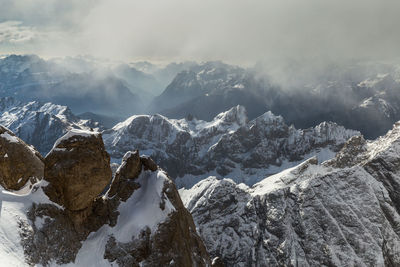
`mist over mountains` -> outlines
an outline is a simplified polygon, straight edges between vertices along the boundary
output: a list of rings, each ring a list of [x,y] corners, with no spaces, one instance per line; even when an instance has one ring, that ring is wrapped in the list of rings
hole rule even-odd
[[[23,102],[38,101],[68,106],[76,114],[85,114],[83,117],[105,122],[109,127],[134,114],[161,114],[171,118],[181,118],[189,116],[204,120],[212,120],[216,115],[240,104],[246,108],[249,119],[253,119],[268,111],[283,116],[286,122],[300,128],[312,127],[324,121],[332,121],[351,129],[359,130],[368,138],[374,138],[385,133],[400,118],[399,65],[392,63],[357,62],[343,66],[335,65],[326,66],[313,74],[295,65],[290,68],[281,69],[280,74],[264,64],[259,64],[249,68],[234,66],[216,61],[201,63],[192,62],[174,63],[163,66],[146,62],[124,63],[101,60],[90,57],[83,57],[45,60],[33,55],[10,55],[0,59],[0,97],[10,96]],[[286,78],[283,71],[287,71]]]

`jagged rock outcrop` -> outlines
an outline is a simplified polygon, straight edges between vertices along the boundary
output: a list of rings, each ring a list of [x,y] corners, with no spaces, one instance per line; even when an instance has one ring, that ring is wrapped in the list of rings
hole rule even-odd
[[[211,262],[204,245],[197,233],[192,217],[183,204],[172,180],[148,157],[140,157],[138,151],[126,153],[111,182],[111,170],[108,156],[99,133],[73,130],[57,141],[45,160],[44,179],[23,191],[12,194],[0,191],[0,263],[22,266],[27,265],[56,265],[72,263],[76,266],[108,266],[115,264],[122,266],[211,266]],[[17,139],[14,134],[9,136],[13,138]]]
[[[360,133],[356,131],[350,130],[331,122],[324,122],[312,128],[302,130],[286,125],[282,117],[268,112],[249,122],[243,106],[237,106],[216,116],[211,122],[207,122],[195,119],[187,119],[175,120],[159,115],[150,116],[146,115],[134,116],[118,124],[112,129],[104,132],[104,138],[106,147],[114,161],[120,159],[129,147],[136,147],[149,155],[174,178],[177,185],[189,188],[195,183],[211,175],[231,178],[237,182],[243,182],[249,185],[256,183],[261,178],[275,173],[287,168],[294,166],[311,155],[317,155],[321,161],[331,158],[349,138]]]
[[[325,164],[338,168],[343,168],[352,166],[360,162],[365,155],[366,155],[367,147],[366,148],[367,142],[363,136],[354,136],[347,141],[344,145],[342,149],[336,154],[335,159]]]
[[[109,182],[112,175],[110,165],[110,158],[108,154],[105,150],[101,134],[92,132],[76,130],[72,130],[56,142],[53,148],[45,158],[45,179],[50,183],[45,191],[51,200],[63,206],[69,210],[74,211],[82,210],[90,206],[93,201],[104,189]]]
[[[202,181],[189,190],[181,189],[180,193],[185,205],[192,214],[199,233],[212,257],[220,257],[227,266],[398,266],[400,262],[400,230],[400,194],[400,124],[396,124],[388,134],[372,142],[359,137],[354,137],[349,140],[335,158],[320,165],[313,158],[295,167],[266,178],[250,188],[243,184],[237,184],[228,179],[218,180],[214,176]]]
[[[36,179],[42,179],[44,175],[44,166],[43,159],[39,153],[31,146],[29,146],[8,129],[0,125],[0,185],[6,189],[11,190],[18,190],[26,184],[29,179],[32,179],[32,183],[36,182]]]
[[[134,152],[127,152],[123,158],[121,165],[116,172],[113,180],[107,193],[107,197],[119,200],[125,201],[132,195],[133,191],[140,187],[134,180],[138,177],[142,170],[142,166],[141,159],[139,155],[139,150]]]
[[[104,258],[112,262],[116,262],[120,266],[138,266],[139,262],[143,266],[205,266],[210,265],[210,260],[207,252],[201,240],[195,230],[195,226],[192,218],[189,212],[185,209],[173,182],[161,171],[157,171],[157,168],[151,169],[154,164],[150,158],[146,157],[139,158],[138,150],[135,152],[128,152],[124,157],[121,166],[118,170],[109,190],[106,195],[110,202],[117,201],[130,202],[126,196],[131,195],[136,190],[143,190],[142,187],[153,186],[157,186],[159,191],[157,194],[161,201],[152,208],[160,209],[164,213],[168,214],[164,221],[159,224],[155,229],[147,226],[142,229],[138,236],[132,236],[132,239],[124,242],[118,241],[114,234],[109,235],[105,248]],[[144,181],[140,178],[137,180],[139,173],[143,170],[147,179],[154,181],[155,176],[148,176],[147,169],[154,173],[158,173],[156,178],[155,185],[145,184],[149,181]],[[152,199],[147,199],[144,201],[152,201]],[[138,218],[132,217],[134,221]],[[152,220],[149,217],[144,219]]]

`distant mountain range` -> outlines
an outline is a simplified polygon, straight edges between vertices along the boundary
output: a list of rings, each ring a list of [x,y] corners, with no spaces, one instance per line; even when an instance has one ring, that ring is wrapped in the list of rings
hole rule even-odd
[[[177,120],[158,115],[135,115],[109,128],[94,119],[112,124],[113,119],[96,116],[87,113],[80,116],[74,115],[68,107],[54,104],[34,101],[26,103],[7,97],[0,100],[0,124],[6,126],[26,142],[33,145],[44,155],[50,151],[55,140],[71,129],[91,130],[103,132],[104,143],[114,162],[119,162],[127,151],[137,149],[150,156],[175,179],[178,186],[189,187],[200,180],[211,175],[219,177],[230,177],[236,181],[251,185],[257,182],[259,178],[273,174],[298,163],[311,156],[317,155],[321,161],[333,157],[347,139],[355,135],[361,135],[358,131],[350,130],[331,122],[324,122],[314,127],[302,130],[286,124],[281,116],[277,116],[269,112],[249,121],[246,110],[243,106],[237,106],[219,114],[211,122],[189,117]]]
[[[0,97],[10,96],[22,101],[33,101],[50,102],[62,105],[66,105],[75,113],[84,113],[89,112],[104,116],[124,118],[136,113],[145,113],[148,104],[156,94],[160,93],[170,81],[168,80],[183,68],[184,64],[180,65],[169,65],[164,68],[157,69],[154,75],[142,72],[129,65],[117,63],[109,64],[95,61],[90,58],[71,58],[48,60],[44,60],[34,55],[11,55],[0,59]]]
[[[209,62],[191,67],[188,71],[180,72],[166,88],[162,94],[154,99],[152,105],[153,111],[171,118],[180,118],[190,114],[199,119],[210,120],[219,113],[237,104],[242,105],[247,109],[249,118],[253,119],[270,110],[275,114],[283,116],[288,123],[300,128],[308,128],[324,121],[334,121],[348,128],[359,130],[368,138],[375,138],[390,129],[394,122],[400,119],[400,78],[398,65],[374,65],[374,67],[356,65],[341,69],[335,68],[327,69],[324,75],[308,82],[300,80],[295,86],[286,87],[272,82],[267,74],[256,68],[246,69],[231,66],[218,62]]]
[[[169,119],[160,115],[145,115],[133,116],[115,126],[111,129],[103,132],[105,145],[115,162],[119,162],[128,149],[137,149],[150,156],[175,179],[178,186],[190,187],[196,182],[211,175],[219,177],[229,177],[238,182],[243,182],[250,185],[255,183],[260,178],[273,174],[296,164],[311,156],[318,155],[320,160],[325,160],[334,156],[335,152],[339,150],[346,140],[355,135],[361,135],[358,131],[348,130],[343,127],[331,122],[324,122],[312,128],[302,130],[286,125],[282,117],[268,112],[249,122],[244,106],[237,106],[225,112],[221,113],[209,122],[191,118],[179,119]]]
[[[289,86],[275,81],[268,73],[257,67],[251,68],[243,68],[218,62],[198,63],[194,62],[174,63],[162,66],[146,62],[123,63],[117,62],[105,62],[93,58],[83,57],[45,60],[33,55],[11,55],[0,59],[0,97],[11,96],[23,102],[38,101],[68,106],[75,114],[84,114],[105,119],[108,126],[134,114],[161,114],[169,118],[179,119],[189,115],[202,120],[210,121],[217,115],[237,105],[245,106],[250,120],[270,111],[283,117],[288,124],[293,124],[298,128],[308,128],[325,121],[332,121],[351,129],[357,129],[368,138],[374,138],[385,133],[393,123],[400,119],[400,68],[395,64],[356,64],[343,67],[330,67],[311,79],[302,79],[291,72],[291,79],[299,81]],[[112,121],[105,118],[114,118]]]

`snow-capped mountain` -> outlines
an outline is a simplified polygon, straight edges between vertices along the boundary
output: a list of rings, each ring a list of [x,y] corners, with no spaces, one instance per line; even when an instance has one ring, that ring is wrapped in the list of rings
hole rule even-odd
[[[202,241],[196,232],[192,217],[185,208],[171,179],[149,157],[140,157],[138,151],[126,153],[114,177],[111,176],[110,159],[104,147],[100,133],[74,129],[58,139],[50,153],[43,159],[37,151],[27,145],[7,129],[2,127],[0,131],[0,172],[7,175],[7,180],[0,179],[0,265],[5,266],[103,266],[213,266]],[[23,179],[14,171],[24,171]]]
[[[274,75],[261,67],[243,68],[218,62],[207,62],[199,64],[195,62],[171,63],[164,67],[144,62],[122,64],[118,62],[111,63],[85,57],[45,60],[33,55],[27,56],[12,55],[0,59],[0,97],[11,96],[24,102],[35,101],[49,102],[68,106],[75,114],[94,113],[100,116],[125,118],[134,114],[158,113],[170,118],[180,118],[192,115],[199,119],[210,121],[218,114],[236,105],[243,105],[246,109],[250,120],[270,111],[282,116],[288,124],[293,124],[298,128],[307,128],[312,127],[324,121],[333,121],[349,129],[359,130],[366,137],[372,139],[385,133],[393,123],[400,119],[400,112],[397,108],[400,104],[400,68],[394,63],[362,63],[327,67],[316,74],[305,76],[293,65],[290,69],[296,70],[279,75],[285,80],[292,80],[291,83],[276,81]]]
[[[73,128],[80,129],[88,129],[93,128],[98,130],[103,128],[99,123],[88,120],[83,120],[74,115],[68,107],[49,103],[42,103],[35,101],[24,103],[10,97],[6,97],[4,98],[0,98],[0,124],[5,126],[14,132],[19,137],[28,143],[35,146],[41,153],[46,154],[52,147],[55,141],[69,130]]]
[[[372,139],[384,134],[390,129],[392,124],[400,119],[400,113],[397,107],[400,105],[400,82],[399,67],[395,64],[373,64],[363,63],[326,67],[318,73],[306,76],[292,66],[294,73],[289,72],[279,75],[282,80],[292,80],[292,82],[276,81],[276,77],[260,67],[246,69],[232,66],[218,62],[208,62],[193,66],[177,75],[160,96],[156,97],[153,102],[152,110],[170,118],[181,118],[190,114],[204,120],[210,120],[219,113],[238,104],[246,107],[250,119],[254,119],[269,110],[284,117],[289,124],[293,124],[298,128],[308,128],[324,121],[333,121],[350,129],[355,129],[360,131],[368,138]]]
[[[198,231],[212,257],[219,256],[227,266],[400,266],[400,234],[399,230],[400,218],[399,172],[400,168],[400,124],[396,124],[385,136],[373,141],[365,141],[362,136],[352,137],[334,159],[318,165],[318,160],[314,157],[296,166],[264,179],[251,187],[236,183],[230,179],[219,180],[212,176],[200,182],[189,190],[181,189],[180,193],[185,205],[193,215]]]
[[[201,179],[213,174],[222,177],[230,177],[236,181],[251,184],[257,182],[260,177],[267,176],[294,165],[312,155],[318,155],[321,161],[333,157],[335,153],[347,139],[360,133],[356,131],[346,129],[334,123],[326,122],[320,124],[313,128],[302,130],[286,125],[282,117],[276,116],[269,112],[249,122],[243,106],[237,106],[216,116],[212,121],[208,122],[189,117],[181,120],[169,119],[161,115],[151,116],[147,115],[133,116],[104,132],[104,139],[105,145],[111,156],[118,161],[124,154],[128,150],[136,148],[149,155],[174,178],[179,186],[190,186]]]

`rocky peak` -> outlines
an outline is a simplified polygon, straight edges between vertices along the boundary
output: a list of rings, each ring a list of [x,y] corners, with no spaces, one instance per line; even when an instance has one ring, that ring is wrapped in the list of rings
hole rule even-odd
[[[362,161],[363,155],[367,150],[366,144],[368,144],[361,134],[360,136],[354,136],[349,139],[344,145],[342,149],[336,154],[335,158],[325,163],[325,165],[340,168],[350,167]]]
[[[69,210],[74,211],[82,210],[90,206],[93,201],[104,189],[111,179],[110,157],[105,150],[101,134],[94,132],[78,130],[74,129],[69,132],[57,140],[53,148],[45,158],[45,179],[49,182],[49,186],[44,190],[51,200],[63,206]]]
[[[342,149],[338,152],[334,158],[326,163],[327,166],[332,166],[341,168],[354,166],[357,165],[363,166],[367,165],[372,161],[378,158],[385,159],[385,161],[397,161],[397,158],[400,153],[400,121],[394,124],[392,129],[385,135],[380,137],[374,141],[366,140],[361,136],[355,136],[349,139],[345,144]]]
[[[255,125],[263,125],[268,126],[275,125],[284,125],[285,123],[283,117],[278,115],[278,116],[273,114],[271,111],[268,111],[266,112],[252,121],[252,124]]]
[[[69,264],[80,266],[108,266],[113,263],[122,266],[170,266],[211,266],[210,259],[202,241],[196,232],[193,220],[189,212],[185,209],[173,182],[149,157],[140,157],[138,151],[128,151],[110,184],[111,172],[109,156],[105,150],[100,133],[78,130],[72,130],[59,139],[44,160],[44,166],[38,153],[23,143],[11,132],[5,128],[0,129],[0,155],[9,155],[12,160],[6,165],[0,161],[0,168],[12,170],[31,171],[32,159],[26,156],[36,157],[42,167],[41,172],[32,176],[44,175],[44,179],[23,191],[12,194],[0,190],[0,213],[1,211],[0,234],[2,241],[0,245],[0,258],[7,254],[7,261],[30,265]],[[8,255],[10,250],[18,252]],[[93,233],[92,237],[88,239],[89,233]],[[104,192],[109,183],[109,189]]]
[[[131,240],[123,238],[127,241],[122,241],[117,234],[110,234],[105,249],[104,258],[111,262],[115,262],[120,266],[136,266],[140,261],[143,266],[169,266],[171,262],[177,266],[210,266],[211,264],[208,254],[202,241],[196,233],[193,220],[189,212],[185,209],[173,182],[168,178],[164,172],[158,169],[156,164],[148,157],[139,157],[139,151],[126,153],[106,195],[102,200],[102,204],[108,207],[100,210],[110,210],[110,207],[122,206],[121,201],[134,208],[139,212],[143,207],[139,206],[138,202],[143,201],[148,202],[140,204],[156,210],[150,211],[144,211],[140,219],[133,213],[130,223],[137,224],[133,228],[137,227],[141,224],[148,224],[153,218],[147,216],[159,217],[160,215],[153,212],[158,211],[167,217],[156,227],[144,227],[138,238],[133,235]],[[157,192],[147,192],[150,196],[145,195],[143,191],[152,191],[154,186]],[[118,222],[115,227],[119,227]]]
[[[141,160],[139,156],[139,151],[132,152],[128,151],[124,156],[121,164],[117,170],[113,180],[107,193],[107,197],[113,197],[118,194],[117,198],[123,200],[121,201],[125,201],[130,197],[134,190],[140,187],[134,180],[138,177],[142,169],[142,165]]]
[[[32,147],[28,145],[20,139],[13,133],[5,127],[0,126],[0,185],[9,190],[20,190],[31,178],[32,184],[38,179],[42,179],[44,174],[44,165],[42,156]]]
[[[240,126],[242,126],[248,123],[247,111],[246,110],[244,106],[238,105],[234,107],[233,107],[227,111],[219,114],[214,118],[214,121],[220,120],[227,123],[236,123]]]

